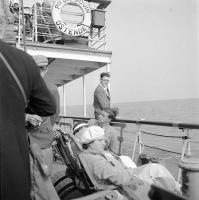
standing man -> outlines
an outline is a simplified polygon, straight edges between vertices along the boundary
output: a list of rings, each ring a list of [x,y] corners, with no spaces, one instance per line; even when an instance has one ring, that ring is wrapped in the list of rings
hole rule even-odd
[[[42,116],[49,116],[55,113],[56,109],[54,100],[47,88],[46,85],[41,77],[34,61],[28,54],[11,46],[0,40],[0,199],[5,200],[11,200],[15,199],[24,200],[30,200],[31,184],[29,150],[28,140],[25,128],[25,112]]]
[[[41,117],[37,115],[27,115],[26,117],[26,121],[27,121],[32,125],[29,129],[28,131],[30,140],[30,144],[35,145],[33,144],[37,144],[41,149],[41,155],[43,159],[43,160],[48,167],[49,172],[50,176],[52,175],[53,165],[53,157],[52,144],[54,139],[53,132],[53,127],[55,123],[58,119],[59,118],[60,106],[60,100],[58,91],[57,86],[53,84],[48,82],[44,79],[47,87],[51,93],[56,103],[56,110],[55,114],[49,117]],[[41,188],[42,186],[40,182],[38,186],[37,184],[38,183],[33,183],[32,190],[34,195],[38,195],[44,197],[40,199],[57,200],[59,200],[57,193],[54,188],[50,178],[43,184],[45,185],[46,183],[47,187],[46,188],[42,190]],[[36,63],[39,68],[41,77],[45,78],[44,77],[48,70],[48,60],[45,56],[39,55],[37,55],[33,57]],[[41,191],[40,189],[38,192],[37,187],[40,187]],[[45,189],[46,193],[43,193]]]
[[[50,170],[52,173],[53,161],[52,145],[53,139],[53,127],[55,123],[58,119],[59,118],[60,106],[60,100],[58,90],[56,86],[51,83],[47,82],[44,78],[47,87],[53,96],[56,103],[56,112],[53,116],[47,117],[42,117],[35,115],[28,115],[26,118],[27,121],[34,126],[38,126],[37,128],[33,128],[29,130],[29,132],[30,142],[38,144],[42,150],[42,153],[44,157],[44,159]],[[33,57],[36,63],[40,70],[40,73],[43,78],[47,72],[48,68],[48,60],[45,56],[39,55],[37,55]]]
[[[108,87],[108,85],[110,81],[110,74],[105,72],[104,72],[100,74],[100,83],[97,87],[94,92],[94,100],[93,105],[95,110],[94,111],[95,118],[98,119],[99,114],[100,116],[101,111],[106,109],[110,109],[110,93]]]

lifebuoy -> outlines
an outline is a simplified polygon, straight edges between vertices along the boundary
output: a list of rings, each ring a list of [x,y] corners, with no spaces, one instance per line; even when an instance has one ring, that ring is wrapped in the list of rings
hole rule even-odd
[[[87,1],[83,0],[56,0],[52,7],[52,17],[57,29],[65,34],[72,36],[79,36],[86,32],[90,27],[91,23],[91,10],[89,5]],[[69,27],[64,23],[62,18],[61,17],[61,13],[60,13],[62,9],[65,5],[74,5],[80,7],[83,13],[83,19],[82,23],[78,26],[73,28]]]

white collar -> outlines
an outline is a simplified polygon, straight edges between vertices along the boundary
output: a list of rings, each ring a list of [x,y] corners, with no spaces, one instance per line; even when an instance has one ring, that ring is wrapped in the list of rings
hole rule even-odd
[[[108,86],[106,89],[100,82],[100,86],[106,91],[108,91]]]

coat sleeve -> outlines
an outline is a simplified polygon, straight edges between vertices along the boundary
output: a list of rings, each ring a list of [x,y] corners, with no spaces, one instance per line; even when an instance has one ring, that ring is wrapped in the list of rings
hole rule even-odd
[[[110,108],[110,101],[107,97],[105,91],[104,91],[101,89],[97,89],[95,92],[95,97],[97,98],[100,105],[103,110],[107,108]]]
[[[52,127],[59,118],[60,110],[60,98],[57,86],[55,85],[53,85],[53,89],[52,94],[55,100],[56,104],[56,110],[55,114],[50,117],[51,123],[52,125]]]
[[[32,74],[32,89],[29,98],[28,106],[26,110],[26,112],[32,114],[36,114],[40,116],[48,116],[53,115],[56,111],[56,104],[54,99],[47,87],[43,79],[40,75],[38,68],[37,68],[35,63],[32,61],[29,66]]]
[[[113,165],[109,162],[102,158],[97,158],[92,164],[91,170],[95,177],[96,177],[100,180],[107,180],[116,185],[121,186],[130,185],[132,182],[132,176],[130,171],[128,170],[122,170],[117,167]]]

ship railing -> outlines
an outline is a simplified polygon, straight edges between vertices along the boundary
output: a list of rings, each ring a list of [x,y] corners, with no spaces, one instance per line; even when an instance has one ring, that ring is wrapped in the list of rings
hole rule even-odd
[[[135,153],[138,152],[138,156],[142,154],[144,150],[144,147],[152,148],[152,149],[164,151],[170,153],[177,154],[179,159],[182,160],[186,157],[190,157],[192,155],[191,150],[191,143],[199,143],[199,142],[195,141],[191,141],[191,138],[190,131],[199,129],[199,124],[188,123],[172,122],[149,121],[141,120],[143,119],[137,120],[133,120],[116,118],[116,119],[111,122],[111,126],[115,126],[120,128],[120,136],[118,137],[119,145],[119,149],[118,154],[121,155],[122,143],[124,140],[124,128],[125,128],[127,124],[132,124],[136,125],[136,136],[134,142],[132,156],[131,156],[133,161],[135,161]],[[163,148],[151,145],[144,144],[142,140],[142,134],[153,135],[151,136],[162,137],[181,139],[183,142],[183,144],[181,152],[173,151],[169,149],[163,149]],[[147,125],[156,126],[176,128],[182,131],[184,133],[181,135],[177,135],[179,136],[172,135],[158,134],[142,130],[143,125]],[[67,126],[69,127],[70,131],[72,131],[73,124],[76,122],[87,122],[94,118],[84,117],[83,117],[61,116],[60,117],[60,125]],[[179,168],[177,177],[177,181],[180,182],[181,174],[181,169]],[[66,123],[65,119],[68,119],[73,120],[69,123]]]
[[[78,37],[76,37],[68,36],[60,32],[56,27],[53,21],[51,13],[51,8],[44,8],[39,6],[33,5],[33,7],[24,7],[25,11],[24,13],[25,31],[25,38],[30,41],[34,42],[55,43],[59,40],[72,39],[79,40],[82,42],[83,40],[86,46],[86,47],[98,50],[105,50],[106,46],[106,27],[99,28],[95,28],[91,26],[89,30],[87,31],[82,35]],[[23,32],[22,23],[22,13],[20,14],[16,12],[17,17],[14,23],[17,28],[17,36],[21,41],[22,39]],[[81,17],[82,13],[66,11],[62,11],[61,14],[74,15],[72,16]],[[80,22],[78,22],[74,20],[67,19],[65,22],[72,25],[76,25]]]

